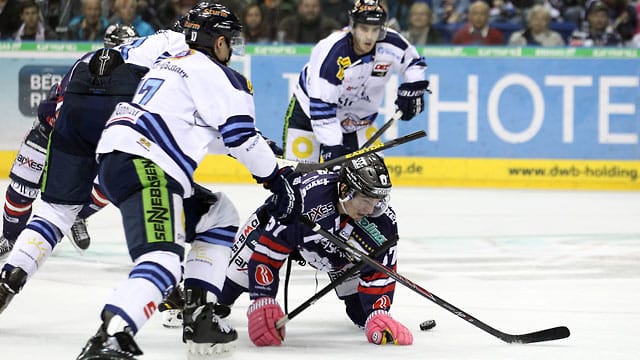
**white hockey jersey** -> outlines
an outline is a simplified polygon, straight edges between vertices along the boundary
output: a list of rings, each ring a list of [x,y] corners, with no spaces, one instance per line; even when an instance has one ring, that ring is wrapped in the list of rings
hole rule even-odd
[[[385,87],[392,73],[398,73],[406,83],[424,80],[425,60],[407,40],[395,31],[389,29],[384,39],[377,42],[372,53],[362,56],[357,56],[352,49],[352,34],[348,31],[336,32],[322,40],[313,48],[309,61],[302,70],[294,93],[306,115],[311,119],[311,125],[315,136],[320,143],[328,145],[337,145],[342,143],[342,134],[354,132],[369,125],[377,117],[384,93]]]
[[[138,38],[128,43],[120,45],[114,48],[120,52],[125,62],[134,64],[150,68],[156,62],[184,51],[188,50],[189,48],[185,41],[184,34],[169,30],[159,30],[154,34],[144,37]]]
[[[157,62],[141,81],[131,103],[119,103],[108,121],[97,148],[97,154],[119,151],[137,155],[152,160],[168,174],[181,183],[186,196],[190,196],[194,170],[208,152],[232,155],[247,167],[250,172],[260,180],[270,177],[278,169],[275,156],[265,141],[257,132],[255,125],[255,113],[251,83],[235,70],[215,62],[199,51],[188,50],[173,57]]]

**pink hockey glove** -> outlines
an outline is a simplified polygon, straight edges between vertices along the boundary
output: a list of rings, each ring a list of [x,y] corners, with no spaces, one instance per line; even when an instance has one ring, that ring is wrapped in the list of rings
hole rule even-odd
[[[365,330],[368,341],[378,345],[390,343],[397,345],[411,345],[413,341],[412,332],[403,325],[389,316],[388,312],[384,310],[376,310],[369,315],[365,324]]]
[[[285,336],[285,328],[276,329],[275,324],[284,314],[279,304],[274,298],[267,297],[263,297],[255,300],[249,307],[247,311],[248,321],[248,330],[251,341],[257,346],[269,346],[280,345]]]

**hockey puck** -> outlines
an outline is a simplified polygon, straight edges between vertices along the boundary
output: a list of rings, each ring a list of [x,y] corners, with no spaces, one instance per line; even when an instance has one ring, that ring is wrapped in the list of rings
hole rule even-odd
[[[419,324],[420,330],[425,331],[429,330],[435,327],[436,325],[436,324],[435,320],[431,320],[431,319],[423,322]]]

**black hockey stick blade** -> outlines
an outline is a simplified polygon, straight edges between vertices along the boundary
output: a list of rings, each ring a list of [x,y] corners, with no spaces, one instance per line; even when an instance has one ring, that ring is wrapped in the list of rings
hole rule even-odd
[[[352,245],[343,241],[331,232],[325,230],[319,225],[305,216],[301,216],[300,221],[309,227],[315,232],[321,235],[343,250],[354,259],[365,263],[372,268],[385,274],[403,285],[469,323],[494,336],[508,343],[519,343],[523,344],[546,341],[556,340],[568,337],[570,334],[568,328],[564,327],[557,327],[526,334],[518,335],[507,334],[485,323],[415,283],[371,258],[360,250]]]
[[[548,341],[557,340],[566,338],[570,336],[570,332],[568,328],[564,326],[560,326],[530,333],[518,335],[502,334],[502,336],[498,336],[504,341],[508,343],[524,344]]]
[[[360,157],[370,153],[382,151],[423,137],[427,135],[425,131],[421,130],[410,134],[399,137],[381,144],[358,150],[353,152],[330,160],[322,163],[297,163],[289,161],[288,160],[283,162],[284,165],[289,165],[294,166],[294,170],[297,172],[309,172],[324,169],[328,169],[341,164],[350,159]]]

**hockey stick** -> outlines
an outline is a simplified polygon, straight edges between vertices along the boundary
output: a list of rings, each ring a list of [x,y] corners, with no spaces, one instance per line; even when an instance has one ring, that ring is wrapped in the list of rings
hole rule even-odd
[[[384,273],[410,289],[449,311],[455,315],[465,320],[469,323],[508,343],[531,343],[562,339],[570,336],[570,332],[568,328],[564,326],[556,327],[525,334],[516,335],[504,333],[486,324],[414,283],[408,279],[383,265],[371,258],[360,250],[345,242],[333,234],[323,229],[317,224],[304,216],[300,216],[300,221],[309,226],[312,230],[326,238],[331,242],[345,251],[354,259],[362,262],[379,271]]]
[[[347,279],[362,269],[367,263],[360,261],[339,276],[296,308],[279,319],[276,323],[276,330],[281,328],[292,319],[312,305],[318,300],[345,281]],[[376,251],[373,255],[374,258],[383,254],[392,246],[397,242],[397,238],[386,242],[379,248]]]
[[[403,113],[402,111],[398,109],[389,120],[368,139],[361,147],[361,149],[366,148],[370,146],[391,126],[399,119],[402,117]]]
[[[386,150],[411,141],[424,137],[427,135],[425,131],[421,130],[386,142],[385,143],[358,150],[342,156],[337,157],[328,161],[321,163],[301,163],[290,160],[278,159],[278,163],[280,167],[285,166],[292,166],[296,172],[309,172],[323,169],[327,169],[341,164],[346,161],[352,158],[356,158],[371,153]]]

